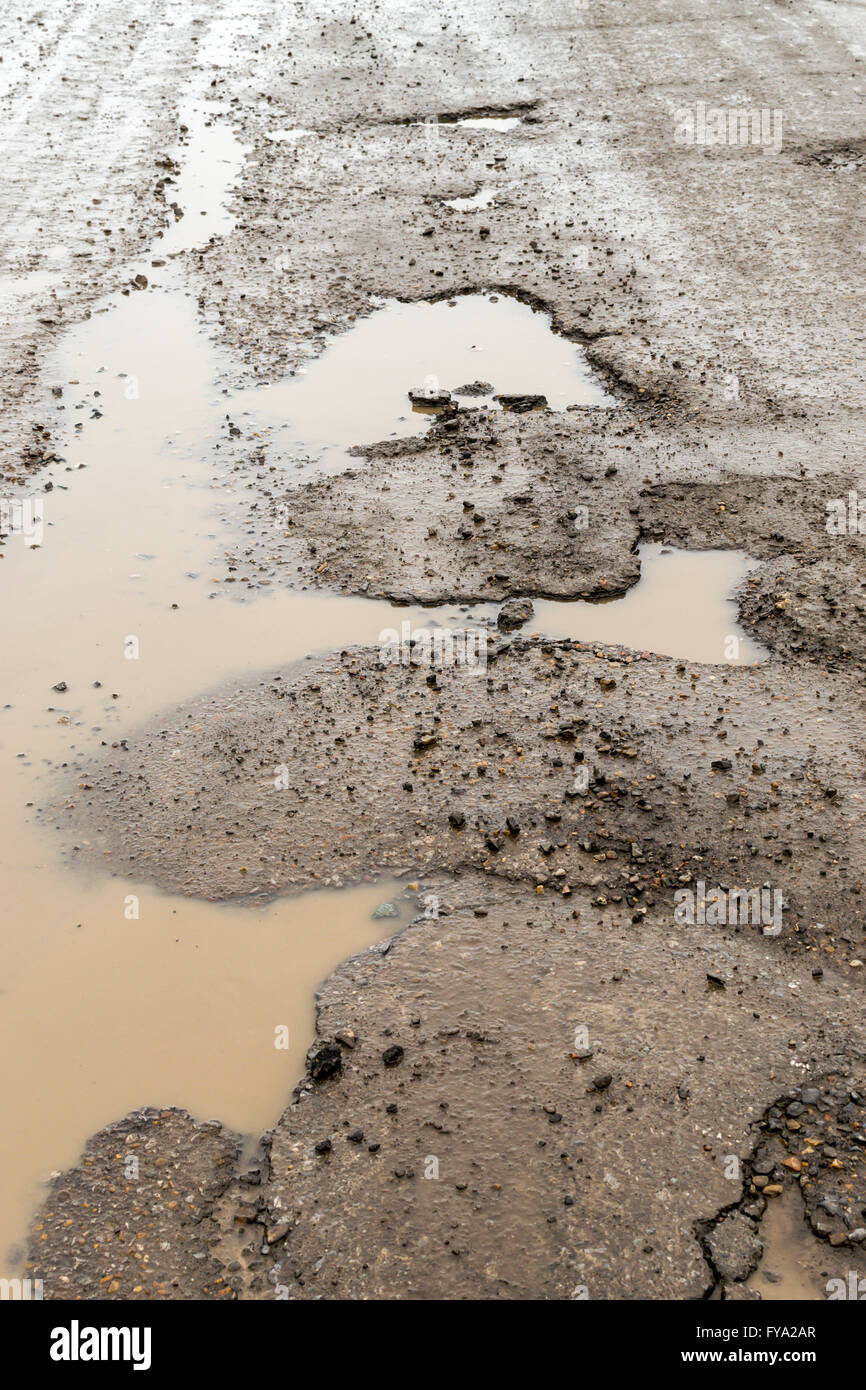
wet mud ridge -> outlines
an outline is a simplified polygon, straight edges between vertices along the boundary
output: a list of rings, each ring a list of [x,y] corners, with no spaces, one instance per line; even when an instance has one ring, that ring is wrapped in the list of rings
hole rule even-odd
[[[381,651],[351,648],[197,700],[82,767],[55,813],[89,835],[73,852],[176,892],[231,898],[301,890],[331,876],[358,882],[370,862],[386,874],[473,869],[565,895],[587,883],[639,914],[647,896],[673,909],[674,890],[697,883],[774,884],[784,896],[784,941],[799,952],[832,943],[838,959],[856,958],[863,932],[862,737],[851,707],[851,682],[795,667],[717,668],[565,641],[488,636],[484,669],[384,661]],[[859,750],[840,778],[841,749]],[[844,917],[831,910],[843,895]]]
[[[247,0],[187,16],[163,5],[86,6],[0,20],[12,203],[0,280],[0,390],[4,427],[1,568],[9,584],[10,692],[4,699],[6,869],[37,929],[9,938],[14,965],[63,950],[74,995],[103,900],[108,944],[126,905],[163,898],[124,938],[150,981],[157,924],[172,949],[219,912],[222,955],[195,936],[201,993],[213,992],[219,1048],[257,1020],[231,1012],[240,974],[224,923],[237,923],[236,955],[270,981],[299,970],[299,939],[359,890],[359,923],[321,968],[314,1016],[290,1003],[295,1071],[252,1124],[168,1094],[141,1094],[125,1117],[110,1088],[79,1160],[57,1160],[49,1114],[14,1217],[30,1233],[14,1260],[56,1299],[696,1299],[828,1296],[834,1281],[866,1277],[866,1025],[864,645],[866,512],[858,227],[866,136],[855,90],[860,55],[850,15],[730,3],[694,25],[642,3],[625,26],[607,0],[540,20],[477,1],[426,13],[364,3],[309,12]],[[759,109],[756,140],[698,138],[701,108],[739,113],[746,91]],[[44,864],[83,912],[69,925],[37,897]],[[274,1074],[251,1062],[243,1089],[262,1099]],[[16,1038],[20,1006],[14,981],[0,1023]],[[323,912],[299,915],[309,892]]]

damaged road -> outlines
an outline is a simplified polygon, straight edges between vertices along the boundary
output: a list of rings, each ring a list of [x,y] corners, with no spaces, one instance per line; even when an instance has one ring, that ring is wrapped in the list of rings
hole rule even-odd
[[[746,1278],[751,1269],[704,1258],[709,1213],[738,1202],[761,1119],[793,1077],[841,1068],[846,1089],[863,1088],[861,776],[830,786],[842,747],[858,747],[847,680],[825,673],[818,689],[804,668],[721,669],[520,637],[493,644],[485,673],[390,664],[361,648],[287,670],[254,687],[209,696],[105,757],[65,811],[88,830],[88,853],[177,892],[224,897],[275,893],[360,880],[371,872],[424,874],[416,902],[427,913],[389,948],[349,962],[322,990],[310,1077],[266,1141],[270,1161],[252,1212],[253,1243],[232,1247],[220,1270],[236,1296],[263,1297],[484,1297],[701,1297]],[[778,888],[785,905],[777,936],[766,924],[675,925],[676,893],[711,885]],[[853,1144],[840,1174],[862,1204],[863,1148]],[[218,1248],[242,1218],[230,1196],[211,1237]],[[802,1160],[822,1194],[833,1150]],[[102,1277],[100,1251],[82,1258],[80,1292]],[[70,1205],[53,1199],[50,1224],[60,1226]],[[101,1197],[96,1212],[110,1213],[118,1200]],[[859,1227],[836,1225],[844,1244]],[[82,1246],[91,1227],[73,1219]]]
[[[627,16],[607,0],[504,15],[491,4],[286,6],[247,0],[213,10],[60,6],[56,15],[2,21],[3,44],[21,57],[0,95],[15,123],[12,189],[29,187],[32,160],[47,146],[33,217],[10,222],[5,259],[17,278],[0,337],[6,500],[39,488],[78,422],[66,382],[49,386],[39,368],[65,326],[102,309],[106,293],[151,294],[168,259],[220,351],[224,434],[200,445],[239,506],[217,580],[254,605],[276,588],[434,606],[622,597],[640,580],[640,544],[740,552],[757,562],[735,596],[738,621],[768,655],[753,667],[549,637],[528,611],[485,620],[481,669],[384,660],[382,647],[355,645],[208,685],[139,726],[78,728],[63,767],[33,799],[70,872],[108,872],[201,900],[251,902],[384,879],[404,878],[412,922],[323,981],[306,1074],[267,1135],[246,1136],[152,1096],[91,1138],[80,1164],[55,1177],[31,1228],[25,1265],[53,1298],[752,1298],[768,1204],[796,1194],[822,1279],[866,1273],[864,1118],[864,541],[856,520],[863,470],[862,302],[856,229],[866,160],[857,33],[847,8],[726,4],[717,9],[647,0]],[[518,387],[503,389],[481,351],[473,377],[433,359],[436,393],[414,376],[400,384],[409,425],[346,443],[333,423],[359,393],[348,376],[322,407],[327,463],[263,417],[267,401],[389,304],[458,304],[468,295],[528,305],[583,362],[605,404],[552,406],[531,360]],[[189,219],[214,210],[177,203],[190,102],[202,126],[230,130],[245,159],[225,191],[225,224],[186,236]],[[698,103],[734,112],[747,105],[778,118],[776,143],[685,143],[675,133]],[[780,896],[780,919],[711,920],[706,896],[735,889]],[[113,148],[97,136],[116,119],[130,73],[135,99]],[[53,146],[51,104],[82,138]],[[684,894],[700,914],[689,924],[677,913]]]
[[[50,1286],[54,1272],[66,1271],[65,1296],[91,1297],[108,1276],[117,1297],[388,1298],[704,1298],[724,1286],[733,1297],[752,1265],[722,1260],[719,1235],[705,1238],[714,1263],[705,1259],[701,1234],[715,1209],[723,1213],[743,1199],[762,1127],[795,1077],[842,1066],[841,1086],[863,1092],[861,994],[847,981],[815,982],[806,959],[780,960],[760,935],[721,931],[713,942],[652,916],[638,930],[584,896],[533,899],[475,873],[454,882],[425,878],[418,891],[440,897],[439,918],[417,920],[387,949],[373,949],[338,970],[318,996],[318,1042],[311,1050],[312,1071],[265,1142],[266,1161],[242,1168],[204,1215],[193,1210],[173,1227],[170,1263],[181,1290],[161,1280],[163,1257],[143,1287],[140,1256],[151,1248],[150,1222],[168,1222],[160,1170],[175,1162],[176,1136],[152,1125],[138,1184],[118,1182],[128,1150],[112,1132],[81,1169],[57,1179],[30,1248]],[[838,1173],[845,1185],[862,1181],[862,1151],[824,1158],[819,1142],[803,1165],[817,1190]],[[862,1265],[857,1227],[845,1227],[840,1209],[832,1222],[846,1267]],[[99,1236],[123,1221],[133,1200],[142,1233],[105,1242]],[[222,1169],[204,1152],[196,1181],[216,1183]],[[141,1144],[143,1123],[132,1116],[122,1126]],[[730,977],[722,990],[708,983],[708,968]]]

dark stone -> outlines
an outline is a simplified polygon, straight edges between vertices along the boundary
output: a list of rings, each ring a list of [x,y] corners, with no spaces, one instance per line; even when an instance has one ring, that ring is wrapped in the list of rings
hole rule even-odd
[[[308,1067],[310,1075],[314,1081],[321,1081],[336,1075],[341,1071],[342,1063],[342,1054],[339,1045],[334,1042],[324,1042],[313,1049],[308,1055]]]
[[[497,394],[494,398],[504,409],[519,413],[525,413],[535,409],[546,408],[548,404],[546,396],[534,394]]]
[[[512,599],[502,604],[497,617],[497,625],[501,631],[512,630],[520,627],[532,617],[534,610],[532,602],[528,599]]]
[[[458,396],[480,396],[491,395],[494,389],[493,383],[477,380],[473,382],[453,389],[452,394]]]

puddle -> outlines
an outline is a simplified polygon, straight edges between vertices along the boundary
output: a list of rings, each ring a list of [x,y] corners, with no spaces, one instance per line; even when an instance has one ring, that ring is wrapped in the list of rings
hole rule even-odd
[[[395,893],[387,883],[340,892],[320,892],[262,907],[231,907],[176,898],[118,879],[95,882],[58,871],[47,856],[35,863],[32,845],[21,837],[14,846],[28,858],[16,867],[14,914],[4,914],[0,1033],[7,1062],[0,1078],[4,1122],[0,1136],[0,1254],[2,1273],[8,1272],[47,1173],[75,1163],[89,1134],[145,1104],[182,1106],[199,1118],[216,1118],[252,1137],[273,1125],[302,1074],[304,1055],[314,1036],[314,997],[317,987],[343,960],[392,934],[400,922],[371,920],[372,910]],[[277,1028],[288,1027],[288,1046],[276,1048]],[[402,904],[404,925],[414,913],[409,904]]]
[[[472,212],[490,207],[494,203],[496,194],[494,189],[482,187],[474,195],[467,197],[460,197],[450,200],[445,200],[444,205],[458,212]]]
[[[742,552],[726,550],[690,552],[673,550],[657,543],[640,546],[641,579],[624,597],[603,602],[581,602],[535,601],[535,615],[522,630],[581,641],[620,645],[695,662],[752,666],[768,655],[739,625],[736,603],[731,596],[742,581],[757,565]]]
[[[241,393],[232,400],[233,412],[250,412],[260,424],[269,424],[284,450],[336,447],[339,452],[350,446],[424,433],[430,417],[413,410],[407,393],[416,387],[452,390],[480,379],[494,387],[489,396],[476,398],[479,403],[498,410],[493,394],[543,394],[554,411],[572,406],[599,407],[614,404],[588,366],[580,347],[552,330],[549,315],[504,294],[464,294],[451,301],[401,303],[390,301],[331,342],[322,355],[285,382]]]
[[[764,1254],[758,1267],[745,1282],[747,1287],[759,1292],[763,1301],[815,1301],[827,1298],[828,1262],[837,1252],[831,1252],[812,1235],[804,1219],[801,1198],[794,1189],[787,1187],[782,1195],[768,1202],[767,1209],[760,1223],[759,1234],[764,1246]]]
[[[236,218],[225,207],[226,196],[240,172],[247,152],[223,118],[223,108],[215,104],[181,108],[180,123],[188,127],[173,153],[181,172],[165,185],[166,205],[176,203],[184,216],[169,225],[162,238],[156,241],[153,250],[160,255],[173,255],[202,246],[213,237],[226,235],[234,228]]]
[[[506,132],[514,129],[522,123],[522,118],[518,116],[506,117],[492,117],[463,118],[453,122],[443,122],[447,124],[455,124],[464,128]]]

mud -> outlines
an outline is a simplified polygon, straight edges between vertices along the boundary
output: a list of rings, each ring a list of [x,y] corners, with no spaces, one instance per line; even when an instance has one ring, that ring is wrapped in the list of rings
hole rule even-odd
[[[420,880],[419,901],[438,898],[439,917],[409,926],[387,951],[372,951],[337,970],[318,998],[318,1034],[324,1040],[354,1034],[337,1076],[303,1084],[265,1143],[266,1159],[240,1169],[216,1224],[174,1245],[183,1296],[202,1296],[215,1271],[194,1264],[196,1250],[213,1259],[235,1227],[240,1233],[218,1269],[237,1297],[295,1298],[699,1298],[711,1296],[719,1277],[704,1258],[699,1227],[710,1211],[737,1202],[745,1181],[728,1177],[731,1155],[747,1166],[760,1122],[796,1063],[801,1075],[823,1072],[832,1058],[863,1049],[859,993],[847,983],[816,985],[805,958],[792,962],[770,952],[760,935],[727,935],[713,944],[656,916],[637,930],[620,914],[597,908],[588,896],[531,898],[474,872],[455,881]],[[105,1193],[115,1156],[107,1155],[99,1167],[57,1181],[93,1197],[96,1213],[82,1217],[57,1190],[50,1201],[49,1229],[69,1212],[81,1236],[112,1222],[125,1200]],[[73,1289],[83,1294],[108,1272],[103,1254],[82,1249]],[[60,1246],[32,1247],[47,1280],[66,1263]],[[723,968],[733,975],[728,989],[712,990],[706,972]],[[859,1250],[850,1245],[843,1255],[860,1267]]]
[[[480,867],[495,875],[563,891],[591,881],[635,911],[643,897],[697,881],[761,885],[769,879],[791,897],[783,937],[799,950],[826,939],[858,953],[863,936],[861,819],[864,790],[862,740],[849,682],[794,667],[716,668],[551,639],[490,637],[485,668],[398,663],[362,647],[283,669],[246,687],[233,685],[192,702],[80,769],[56,806],[39,808],[69,843],[82,828],[73,851],[81,863],[97,861],[177,892],[228,897],[297,890],[322,880],[357,881],[368,865],[394,873]]]
[[[0,21],[10,197],[0,285],[4,488],[10,499],[78,483],[74,423],[117,424],[116,406],[87,396],[44,370],[61,335],[116,297],[186,296],[219,359],[196,387],[212,403],[191,432],[197,465],[230,502],[210,532],[170,512],[170,576],[190,530],[196,553],[187,645],[165,636],[149,689],[88,729],[78,684],[44,700],[74,714],[73,733],[49,740],[27,794],[61,872],[245,906],[316,888],[400,879],[418,917],[390,943],[353,957],[322,984],[308,1073],[259,1146],[160,1094],[92,1138],[80,1163],[58,1177],[32,1227],[26,1263],[52,1298],[702,1298],[771,1296],[767,1269],[796,1297],[826,1297],[828,1280],[864,1273],[863,579],[859,254],[864,140],[856,28],[848,10],[725,4],[714,12],[649,0],[627,18],[606,0],[501,13],[484,0],[436,11],[370,4],[290,11],[268,0],[213,7],[72,6]],[[656,631],[594,637],[563,626],[588,601],[637,600],[651,548],[735,554],[744,567],[722,632],[714,615],[700,656],[671,653]],[[527,368],[508,380],[479,353],[441,365],[379,343],[383,363],[352,367],[353,337],[392,316],[445,315],[493,299],[577,361],[588,395],[555,397],[512,325],[502,352]],[[435,605],[485,629],[482,670],[387,663],[358,606],[317,626],[312,601],[374,606],[388,615]],[[780,150],[679,145],[675,112],[701,101],[739,109],[744,93],[785,120]],[[721,887],[782,892],[781,931],[760,922],[686,926],[675,919],[675,893]],[[28,684],[70,627],[62,601],[35,626],[13,596],[34,577],[3,544],[14,645]],[[791,1229],[769,1229],[790,1196],[808,1241],[809,1285],[789,1283]],[[452,396],[440,412],[414,413],[408,394],[432,374]],[[535,611],[516,636],[497,631],[495,603],[529,598]],[[201,602],[200,558],[209,575],[242,588],[244,603]],[[110,489],[97,497],[93,539],[118,516]],[[83,603],[78,646],[110,640]],[[718,640],[746,634],[753,644],[737,665]],[[527,411],[502,408],[501,394],[548,397]],[[665,599],[664,631],[695,618]],[[845,502],[844,531],[827,520]]]

